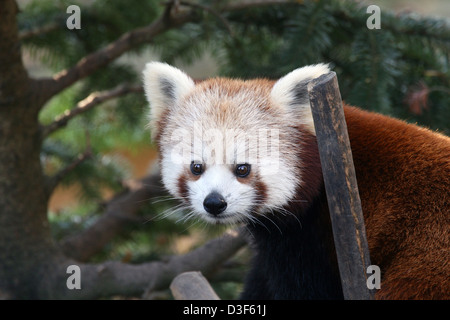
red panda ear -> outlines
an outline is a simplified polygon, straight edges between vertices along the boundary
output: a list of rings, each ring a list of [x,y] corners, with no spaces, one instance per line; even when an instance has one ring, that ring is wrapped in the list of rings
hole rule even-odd
[[[165,110],[176,105],[177,101],[193,89],[195,85],[193,80],[182,71],[165,63],[157,62],[151,62],[146,64],[143,74],[144,88],[147,99],[150,105],[149,125],[153,137],[157,136],[155,134],[158,130],[157,125],[164,111]]]
[[[330,72],[327,64],[318,64],[299,68],[289,73],[277,81],[272,88],[271,95],[272,102],[277,106],[285,110],[292,117],[299,120],[301,124],[305,125],[311,133],[315,134],[314,125],[310,108],[307,86],[310,81],[322,75]]]

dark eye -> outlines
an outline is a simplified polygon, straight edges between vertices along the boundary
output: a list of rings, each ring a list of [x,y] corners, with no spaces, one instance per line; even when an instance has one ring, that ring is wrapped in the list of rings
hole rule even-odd
[[[194,161],[192,161],[190,168],[192,173],[195,175],[199,175],[203,173],[203,165],[200,163],[194,163]]]
[[[248,176],[250,172],[251,168],[251,165],[249,164],[239,164],[236,166],[235,175],[242,178]]]

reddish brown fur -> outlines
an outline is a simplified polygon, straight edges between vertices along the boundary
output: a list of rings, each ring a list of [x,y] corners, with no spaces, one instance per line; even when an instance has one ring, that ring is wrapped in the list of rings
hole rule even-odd
[[[450,138],[432,132],[398,120],[346,106],[345,113],[367,232],[368,241],[372,263],[380,266],[383,275],[381,287],[376,296],[379,299],[450,299]]]
[[[181,198],[187,201],[189,195],[188,190],[187,183],[187,179],[186,175],[183,175],[178,178],[178,193],[180,194]]]
[[[254,187],[257,192],[257,197],[256,202],[257,202],[254,209],[256,211],[260,210],[259,209],[266,200],[267,198],[267,186],[263,183],[259,177],[260,176],[256,176],[256,177],[254,180]]]
[[[218,88],[227,96],[233,96],[238,94],[243,91],[251,92],[253,96],[262,97],[269,97],[274,81],[266,79],[255,79],[243,81],[238,79],[218,78],[211,78],[199,83],[196,87],[195,91],[200,92],[213,90]],[[229,118],[240,118],[240,113],[244,110],[237,108],[232,108],[226,103],[217,106],[221,111],[220,113],[214,112],[214,115],[219,117],[216,122],[218,124]],[[259,109],[263,113],[268,115],[277,113],[277,110],[273,108],[268,103],[266,104],[257,105],[255,109]],[[239,115],[235,113],[239,111]]]
[[[377,299],[450,299],[450,138],[435,133],[401,121],[377,114],[368,112],[345,105],[345,113],[365,221],[372,265],[378,265],[382,273],[381,289],[376,294]],[[302,185],[298,188],[296,198],[286,207],[302,207],[303,200],[306,206],[319,194],[323,194],[321,171],[315,138],[304,129],[299,127],[300,136],[296,137],[300,152],[299,172],[301,172]],[[243,83],[228,80],[214,79],[197,84],[196,90],[206,90],[219,82],[224,91],[231,95],[237,93]],[[264,79],[251,82],[244,82],[262,95],[267,95],[273,83]],[[187,195],[186,180],[192,178],[185,175],[179,178],[179,191],[183,196]],[[256,182],[255,186],[263,200],[267,195],[267,187],[262,183]],[[168,115],[166,111],[158,124],[158,128],[164,128]],[[259,106],[265,112],[277,112],[270,106]],[[221,105],[224,110],[223,114],[227,112],[227,105]],[[161,131],[155,139],[159,141]]]

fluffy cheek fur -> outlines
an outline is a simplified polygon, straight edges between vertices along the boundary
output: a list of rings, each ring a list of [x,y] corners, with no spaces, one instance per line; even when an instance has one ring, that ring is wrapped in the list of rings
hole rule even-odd
[[[161,163],[160,161],[161,169],[162,181],[166,189],[175,197],[180,199],[185,200],[186,196],[180,189],[178,185],[178,180],[183,174],[185,170],[185,166],[183,158],[175,153],[170,149],[166,150],[161,150]]]
[[[224,79],[212,79],[196,85],[189,77],[177,69],[161,63],[149,63],[144,72],[146,93],[152,108],[150,118],[155,137],[159,144],[162,155],[161,165],[164,185],[175,197],[182,199],[191,210],[191,214],[195,214],[209,221],[235,222],[273,211],[281,210],[292,201],[308,201],[296,195],[302,181],[310,176],[298,158],[300,143],[304,138],[296,128],[300,126],[306,130],[309,136],[314,133],[311,117],[306,85],[313,78],[329,70],[325,65],[310,66],[295,70],[274,83],[263,79],[248,81]],[[227,209],[215,218],[203,209],[204,198],[213,191],[220,193],[227,202]],[[248,162],[252,168],[252,175],[241,180],[234,175],[233,165]],[[195,176],[190,173],[190,164],[193,160],[202,162],[207,169],[201,176]],[[247,158],[247,153],[254,155],[251,150],[257,147],[256,157]],[[274,146],[277,151],[275,155],[272,151]]]
[[[234,164],[218,164],[207,154],[196,154],[191,147],[190,139],[169,139],[164,131],[161,138],[165,141],[161,149],[161,166],[163,182],[166,188],[174,196],[182,200],[190,210],[190,214],[213,223],[235,223],[241,221],[250,220],[259,215],[263,215],[269,212],[282,209],[294,196],[301,178],[301,172],[298,167],[299,160],[293,151],[299,147],[288,140],[286,136],[295,137],[295,133],[285,132],[280,133],[278,142],[272,141],[274,148],[268,152],[258,152],[258,156],[251,161],[234,161],[238,163],[251,163],[251,174],[245,178],[237,178],[234,174]],[[213,191],[217,192],[223,196],[227,203],[227,209],[216,217],[207,213],[203,206],[204,199]],[[201,176],[194,176],[190,171],[190,164],[193,159],[204,159],[206,170]],[[220,152],[226,154],[228,150],[235,150],[230,145]],[[187,137],[190,132],[184,132],[180,137]],[[230,156],[231,160],[236,158],[235,154]]]
[[[292,178],[293,174],[293,168],[282,161],[276,164],[272,163],[270,165],[252,166],[252,173],[246,178],[236,178],[232,171],[232,166],[226,165],[217,165],[211,166],[200,176],[194,176],[190,172],[188,163],[180,164],[182,157],[175,159],[168,151],[162,161],[162,169],[163,181],[167,189],[171,191],[174,196],[182,200],[190,210],[190,214],[211,223],[226,223],[231,224],[251,220],[258,216],[283,207],[293,197],[297,184]],[[217,192],[223,196],[228,204],[226,210],[218,216],[213,216],[206,212],[203,206],[204,199],[213,191]]]
[[[289,162],[289,157],[275,158],[260,161],[261,163],[259,167],[259,175],[260,185],[265,186],[265,192],[264,201],[260,208],[260,212],[263,213],[281,208],[288,203],[289,200],[293,198],[298,184],[301,179],[300,173],[296,168],[295,164]]]

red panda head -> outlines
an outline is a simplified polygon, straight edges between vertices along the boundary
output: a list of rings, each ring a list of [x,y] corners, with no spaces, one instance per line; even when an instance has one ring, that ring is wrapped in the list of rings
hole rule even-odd
[[[328,66],[322,64],[296,69],[276,82],[260,79],[246,81],[220,78],[211,79],[195,84],[191,78],[178,69],[163,63],[153,62],[147,64],[143,73],[145,92],[151,108],[149,125],[160,150],[162,180],[169,193],[182,200],[190,210],[191,215],[200,217],[209,222],[232,223],[248,219],[252,220],[257,215],[282,209],[295,195],[296,190],[302,183],[302,169],[298,142],[304,134],[314,135],[314,128],[308,99],[307,84],[312,79],[329,72]]]

